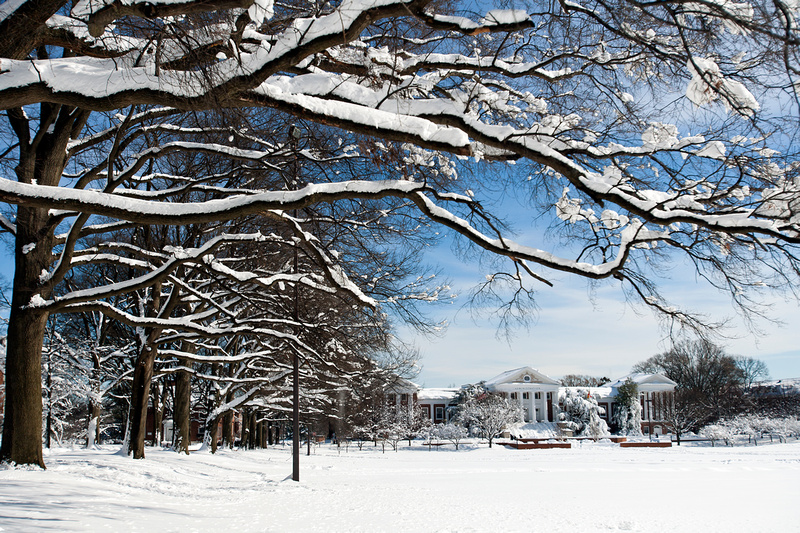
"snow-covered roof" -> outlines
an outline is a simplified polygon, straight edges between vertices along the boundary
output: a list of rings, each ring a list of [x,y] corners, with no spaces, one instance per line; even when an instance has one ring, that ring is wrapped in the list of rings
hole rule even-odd
[[[442,401],[449,401],[453,399],[460,389],[458,388],[424,388],[419,390],[417,397],[419,402],[439,400]]]
[[[561,393],[569,390],[578,391],[588,391],[590,395],[596,399],[609,398],[617,397],[617,389],[606,385],[599,387],[588,387],[584,386],[568,387],[560,387],[559,392]]]
[[[770,397],[779,396],[800,396],[800,378],[784,378],[782,379],[758,382],[752,385],[751,390],[757,395]]]
[[[559,382],[545,375],[532,367],[526,366],[504,372],[485,382],[486,387],[493,387],[501,384],[518,382],[521,383],[541,383],[553,385],[559,385]],[[523,377],[529,376],[527,382]]]
[[[624,384],[627,379],[630,379],[638,385],[662,385],[674,387],[678,384],[676,383],[665,376],[657,373],[633,373],[607,384],[606,387],[612,387],[616,388]]]
[[[395,377],[393,382],[387,385],[388,389],[394,392],[401,393],[416,392],[421,388],[416,384],[404,378],[398,376]]]

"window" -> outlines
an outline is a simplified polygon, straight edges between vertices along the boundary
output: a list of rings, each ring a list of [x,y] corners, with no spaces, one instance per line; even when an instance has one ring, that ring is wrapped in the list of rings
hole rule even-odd
[[[541,392],[536,392],[534,397],[536,398],[534,399],[540,400],[541,398]]]
[[[396,394],[392,393],[391,392],[388,396],[388,403],[392,405],[396,404],[397,400],[397,398]]]
[[[408,403],[408,396],[410,396],[406,393],[402,393],[404,394],[401,394],[401,403],[406,404]]]
[[[444,420],[445,415],[444,406],[438,405],[436,406],[435,407],[435,420]]]
[[[530,398],[530,393],[528,392],[524,392],[522,396],[523,399],[525,400],[529,400]]]
[[[421,404],[420,407],[426,419],[430,419],[431,410],[431,406],[426,404]]]
[[[523,381],[525,382],[529,382],[531,381],[531,377],[530,375],[526,375],[523,377]]]
[[[513,400],[517,400],[518,396],[518,393],[514,392],[510,393],[510,399]]]

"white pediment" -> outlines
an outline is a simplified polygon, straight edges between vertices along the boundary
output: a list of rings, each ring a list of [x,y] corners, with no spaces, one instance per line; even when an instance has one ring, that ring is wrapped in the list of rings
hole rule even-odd
[[[662,374],[654,373],[635,373],[623,377],[613,382],[606,385],[606,386],[617,387],[621,386],[627,379],[630,379],[636,383],[641,390],[672,390],[677,384],[673,381]]]
[[[558,382],[531,367],[523,367],[505,372],[487,381],[486,385],[490,387],[495,387],[499,385],[512,384],[536,384],[559,385]]]

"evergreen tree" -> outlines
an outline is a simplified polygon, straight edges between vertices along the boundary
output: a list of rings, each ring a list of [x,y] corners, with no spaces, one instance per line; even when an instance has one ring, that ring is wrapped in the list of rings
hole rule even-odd
[[[639,395],[638,386],[631,378],[627,378],[623,384],[617,389],[617,393],[613,421],[619,433],[625,435],[641,435],[641,416],[642,408],[638,398]]]

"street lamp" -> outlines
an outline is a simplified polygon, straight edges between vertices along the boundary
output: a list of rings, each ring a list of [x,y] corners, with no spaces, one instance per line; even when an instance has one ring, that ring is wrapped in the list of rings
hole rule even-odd
[[[299,408],[299,358],[296,348],[293,355],[293,447],[292,451],[293,457],[293,468],[292,477],[293,481],[299,482],[300,433]],[[291,125],[289,129],[290,141],[293,151],[294,160],[293,163],[293,186],[297,186],[298,180],[298,142],[302,135],[302,131],[295,125]],[[297,281],[295,281],[294,288],[294,304],[293,317],[295,324],[299,324],[299,289]],[[297,248],[295,245],[293,260],[293,270],[296,275],[299,271],[298,253]],[[293,218],[296,218],[296,210],[293,210]]]

